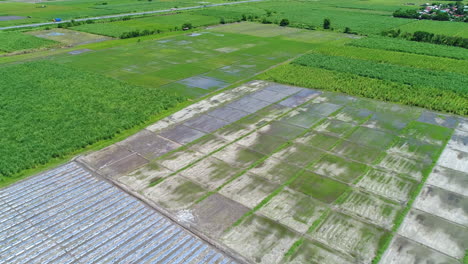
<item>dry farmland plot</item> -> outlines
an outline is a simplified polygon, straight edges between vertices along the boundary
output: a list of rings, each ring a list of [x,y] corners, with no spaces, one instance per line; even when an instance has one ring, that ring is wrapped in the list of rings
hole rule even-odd
[[[440,116],[435,113],[415,108],[259,81],[255,81],[204,100],[153,125],[131,138],[114,146],[80,158],[83,163],[205,236],[229,248],[250,262],[267,263],[303,263],[305,259],[318,263],[369,263],[384,251],[393,236],[393,241],[383,259],[384,263],[396,263],[400,260],[422,257],[456,263],[462,257],[467,246],[467,194],[455,186],[456,182],[465,182],[467,176],[463,161],[466,156],[458,155],[460,161],[450,160],[452,153],[467,152],[464,121],[454,116]],[[414,207],[397,231],[396,226],[410,207],[418,189],[428,177],[430,179],[415,202]],[[443,151],[437,168],[431,173],[432,167]],[[406,250],[400,252],[394,248],[399,245]],[[450,249],[445,249],[442,244],[451,244]],[[434,226],[438,226],[438,230],[430,230]]]
[[[105,41],[111,39],[111,38],[98,35],[71,30],[60,28],[56,28],[58,29],[48,30],[30,31],[25,34],[33,35],[37,37],[51,40],[59,42],[68,45],[80,45],[97,42]]]

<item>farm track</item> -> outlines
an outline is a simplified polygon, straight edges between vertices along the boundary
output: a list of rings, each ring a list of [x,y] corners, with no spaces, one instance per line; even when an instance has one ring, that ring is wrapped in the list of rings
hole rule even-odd
[[[2,204],[0,211],[2,218],[0,225],[0,263],[84,263],[107,261],[113,262],[202,263],[234,263],[233,260],[138,200],[122,191],[108,182],[96,177],[74,161],[1,190],[0,197]]]
[[[190,7],[178,8],[175,10],[169,9],[149,11],[142,12],[128,13],[119,14],[95,17],[84,18],[74,19],[76,21],[98,20],[103,19],[116,18],[130,16],[136,16],[153,14],[169,12],[174,11],[181,11],[197,9],[208,7],[213,7],[231,5],[254,2],[259,2],[263,0],[247,0],[245,1],[241,1],[229,3],[225,3],[205,5],[194,6]],[[52,25],[64,23],[71,22],[71,20],[65,20],[60,22],[50,22],[30,24],[21,25],[4,27],[0,27],[0,30],[14,29],[21,28],[36,27],[48,25]]]

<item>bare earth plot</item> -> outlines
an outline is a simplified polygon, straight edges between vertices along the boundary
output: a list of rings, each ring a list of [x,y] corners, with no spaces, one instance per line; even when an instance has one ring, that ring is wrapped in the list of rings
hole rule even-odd
[[[104,36],[98,35],[82,32],[66,29],[60,28],[55,28],[51,30],[44,30],[32,31],[25,33],[27,34],[42,38],[53,40],[67,45],[80,45],[98,42],[104,41],[112,39],[112,38]]]
[[[74,161],[47,172],[28,179],[0,191],[1,210],[0,237],[0,263],[175,263],[236,263],[232,259],[130,195],[94,175]]]
[[[121,142],[100,151],[81,157],[77,160],[99,174],[109,179],[205,238],[233,252],[241,259],[255,263],[370,263],[388,236],[393,236],[393,241],[382,259],[382,263],[460,263],[468,244],[466,183],[468,176],[467,120],[453,116],[446,116],[420,109],[260,81],[255,81],[198,102]],[[397,216],[401,214],[417,186],[428,179],[412,209],[396,233],[393,229]]]

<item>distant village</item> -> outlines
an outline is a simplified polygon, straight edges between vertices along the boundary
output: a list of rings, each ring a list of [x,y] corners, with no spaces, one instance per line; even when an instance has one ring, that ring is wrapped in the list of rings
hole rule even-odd
[[[419,19],[424,19],[446,21],[453,21],[468,22],[468,5],[465,5],[461,2],[455,2],[453,3],[431,3],[422,4],[420,9],[410,9],[404,10],[400,9],[396,10],[393,14],[394,17],[412,18]]]

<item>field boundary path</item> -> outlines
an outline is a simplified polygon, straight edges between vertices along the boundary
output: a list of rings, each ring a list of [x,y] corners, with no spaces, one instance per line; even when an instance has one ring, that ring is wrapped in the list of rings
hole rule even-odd
[[[254,2],[259,2],[263,0],[246,0],[244,1],[240,1],[228,3],[224,3],[205,5],[194,6],[181,8],[149,11],[129,13],[102,16],[85,18],[73,19],[74,21],[78,21],[96,20],[114,18],[130,16],[135,16],[153,14],[169,12],[174,11],[182,11],[187,10],[198,9],[208,7],[213,7],[231,5]],[[48,25],[52,25],[66,23],[71,22],[71,20],[64,20],[59,22],[49,22],[30,24],[20,25],[14,26],[0,27],[0,30],[3,30],[21,28],[36,27]]]

